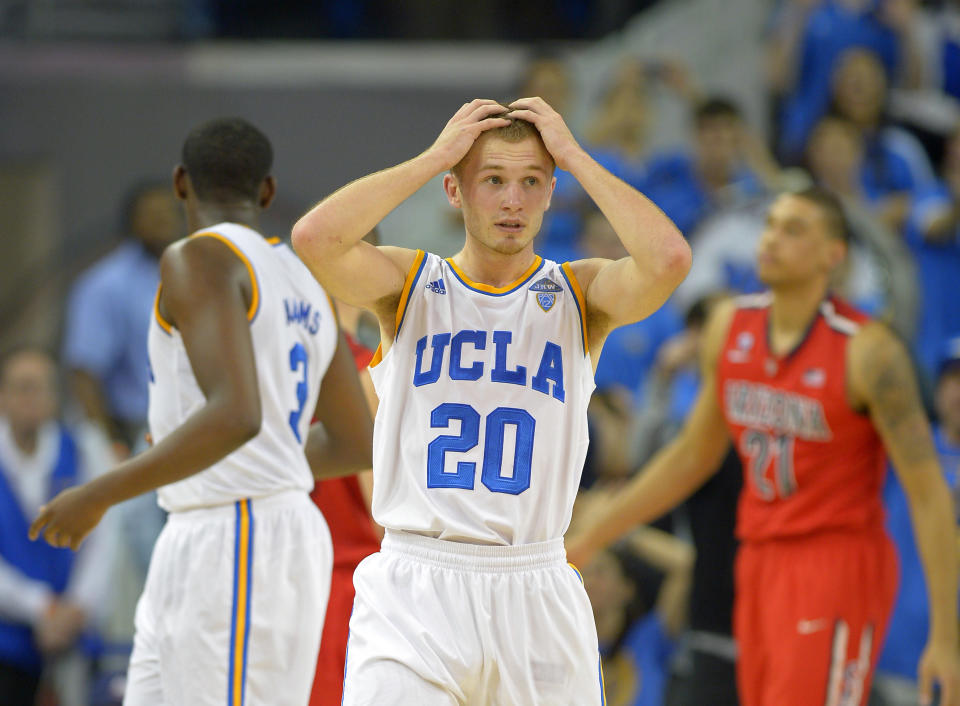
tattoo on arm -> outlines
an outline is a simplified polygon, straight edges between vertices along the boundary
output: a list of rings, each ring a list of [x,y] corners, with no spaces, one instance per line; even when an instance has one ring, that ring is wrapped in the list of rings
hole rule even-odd
[[[923,410],[912,365],[908,356],[901,343],[890,336],[878,345],[872,346],[870,352],[861,358],[868,402],[871,415],[895,463],[908,466],[938,460],[931,440],[928,422]]]

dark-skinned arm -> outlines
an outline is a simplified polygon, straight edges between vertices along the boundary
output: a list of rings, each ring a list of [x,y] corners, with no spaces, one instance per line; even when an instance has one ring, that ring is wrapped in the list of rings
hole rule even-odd
[[[322,381],[314,418],[318,421],[311,426],[307,439],[305,451],[315,478],[324,479],[353,474],[369,469],[372,464],[372,444],[373,426],[366,398],[357,373],[355,364],[344,336],[340,332],[337,348]]]
[[[201,237],[182,241],[168,249],[161,260],[161,313],[181,334],[195,378],[207,402],[172,433],[141,454],[87,484],[66,490],[42,508],[30,529],[31,539],[41,535],[53,546],[77,548],[109,507],[141,494],[194,475],[228,455],[260,432],[261,410],[255,361],[247,313],[253,287],[245,266],[225,244],[213,238]]]
[[[920,662],[918,678],[922,702],[929,703],[934,680],[941,685],[941,706],[958,706],[960,702],[960,658],[957,625],[958,565],[953,551],[954,527],[951,494],[944,480],[928,422],[924,414],[910,358],[903,344],[884,326],[873,322],[861,329],[852,340],[848,350],[851,392],[855,401],[866,406],[890,456],[907,497],[917,543],[924,567],[931,610],[931,620],[927,644]]]

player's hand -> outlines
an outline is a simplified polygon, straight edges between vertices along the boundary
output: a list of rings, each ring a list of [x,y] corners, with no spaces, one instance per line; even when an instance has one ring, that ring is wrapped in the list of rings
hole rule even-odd
[[[919,664],[918,675],[920,702],[921,706],[925,706],[932,703],[934,682],[939,684],[940,692],[939,706],[960,706],[960,652],[957,645],[953,644],[929,642],[924,650]]]
[[[78,486],[63,491],[47,504],[41,507],[37,517],[29,528],[29,538],[34,540],[41,536],[53,547],[69,547],[76,551],[85,538],[101,519],[108,506],[100,502],[91,492],[88,486]]]
[[[442,170],[450,169],[462,160],[482,132],[491,129],[510,125],[509,121],[498,117],[493,117],[507,112],[500,103],[489,99],[476,99],[471,102],[463,105],[448,122],[434,143],[426,152],[439,156],[442,162]]]
[[[571,159],[577,154],[582,153],[583,149],[579,145],[560,114],[541,98],[537,97],[517,99],[509,105],[511,110],[510,117],[522,119],[534,124],[538,130],[545,146],[552,156],[558,168],[568,170]]]

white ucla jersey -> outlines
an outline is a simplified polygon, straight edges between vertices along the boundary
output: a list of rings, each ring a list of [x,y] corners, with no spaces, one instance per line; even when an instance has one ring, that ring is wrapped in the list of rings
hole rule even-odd
[[[371,373],[380,401],[374,430],[374,519],[384,527],[454,541],[483,544],[518,545],[560,538],[568,527],[588,445],[587,406],[595,383],[586,341],[583,295],[569,267],[538,258],[517,282],[500,289],[472,282],[451,261],[418,251],[405,283],[397,313],[397,335],[387,354],[371,365]]]
[[[255,231],[238,224],[224,223],[197,232],[190,237],[214,237],[228,245],[247,267],[253,287],[248,313],[257,373],[263,423],[258,435],[216,464],[188,478],[158,489],[159,504],[169,512],[223,504],[246,498],[257,498],[292,489],[311,490],[314,482],[303,449],[319,393],[320,383],[337,346],[338,330],[332,305],[321,286],[287,245],[276,239],[266,239]],[[192,370],[180,333],[162,318],[156,305],[147,340],[150,364],[149,427],[155,443],[173,431],[206,402]]]

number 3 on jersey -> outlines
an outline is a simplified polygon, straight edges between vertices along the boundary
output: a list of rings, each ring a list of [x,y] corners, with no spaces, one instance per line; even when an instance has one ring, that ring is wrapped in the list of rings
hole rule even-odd
[[[530,484],[534,434],[536,422],[528,412],[519,408],[497,407],[486,418],[481,481],[490,491],[517,495],[528,489]],[[454,419],[460,422],[460,435],[440,435],[428,445],[427,486],[431,488],[447,488],[474,489],[476,466],[475,462],[459,461],[455,472],[444,472],[447,451],[463,453],[472,450],[479,443],[480,415],[471,405],[456,403],[443,403],[431,412],[431,428],[448,428]],[[512,476],[503,476],[502,469],[506,425],[515,426],[516,436]]]
[[[289,424],[297,441],[302,443],[299,425],[308,394],[307,376],[308,372],[308,355],[303,345],[298,342],[290,350],[289,358],[291,371],[296,373],[302,364],[302,376],[296,385],[296,398],[299,406],[289,414]]]

